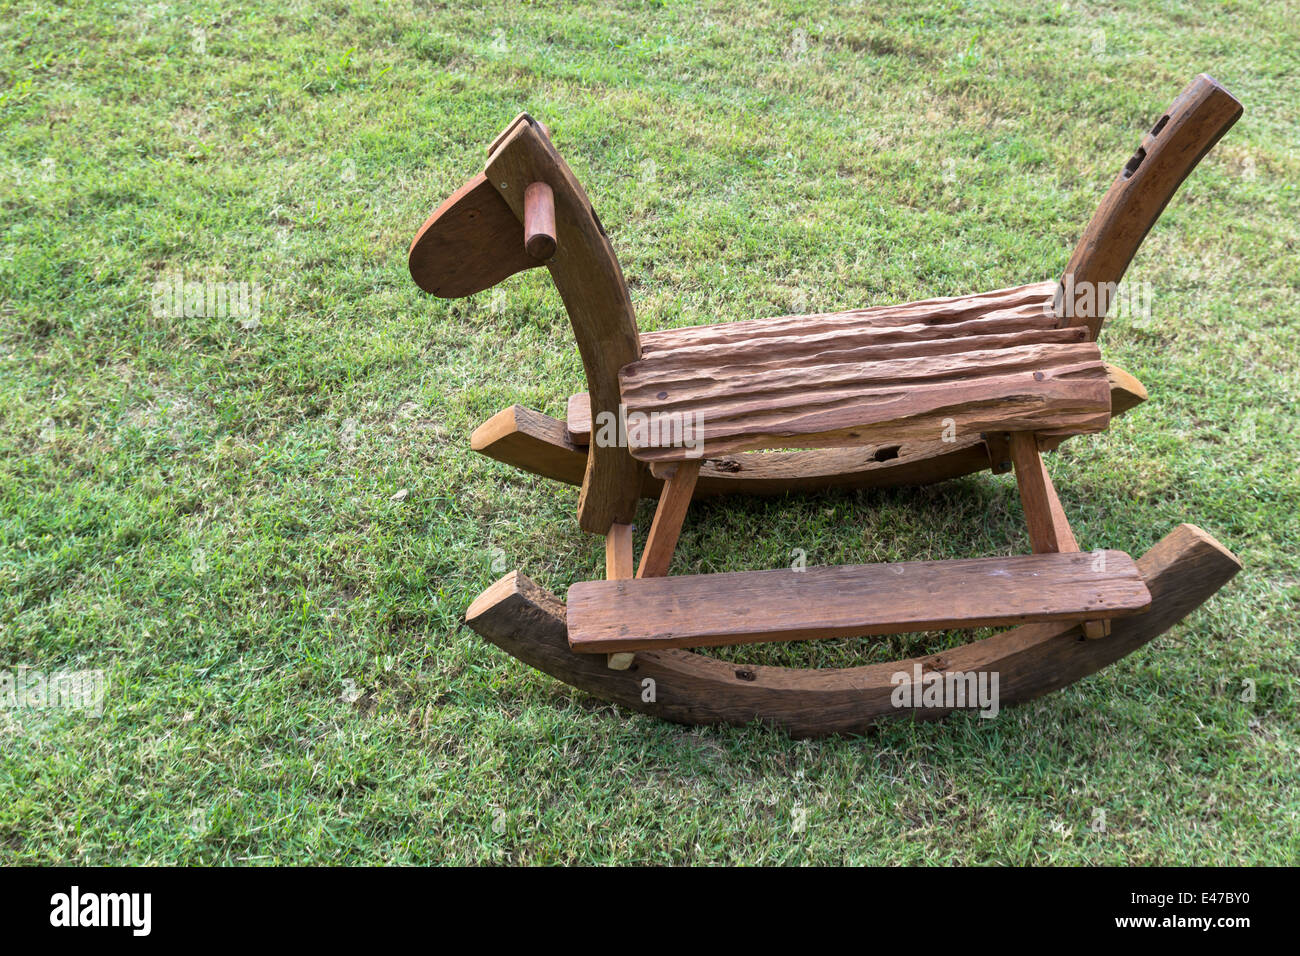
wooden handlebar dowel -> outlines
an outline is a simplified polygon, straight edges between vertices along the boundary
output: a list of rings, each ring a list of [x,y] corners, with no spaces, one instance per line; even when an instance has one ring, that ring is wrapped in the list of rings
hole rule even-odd
[[[554,197],[551,187],[543,182],[534,182],[527,186],[524,197],[524,242],[527,253],[534,258],[540,260],[549,260],[555,253],[557,248]]]

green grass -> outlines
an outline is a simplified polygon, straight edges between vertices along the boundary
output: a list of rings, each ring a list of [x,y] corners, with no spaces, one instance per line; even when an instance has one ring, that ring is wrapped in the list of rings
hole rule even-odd
[[[0,863],[466,862],[1285,863],[1300,858],[1297,686],[1300,162],[1296,149],[1300,30],[1289,2],[936,2],[908,5],[628,2],[577,9],[556,3],[8,3],[0,20],[0,231],[0,669],[104,669],[110,685],[102,719],[53,710],[0,710]],[[1108,323],[1104,352],[1148,385],[1152,399],[1101,435],[1066,443],[1053,471],[1082,543],[1140,553],[1184,519],[1202,525],[1242,557],[1246,570],[1176,629],[1100,674],[996,719],[887,724],[861,738],[798,743],[767,729],[682,729],[584,697],[482,642],[460,624],[465,607],[502,569],[517,567],[558,593],[601,568],[601,541],[577,530],[575,492],[471,454],[469,430],[513,401],[559,416],[583,377],[560,301],[542,271],[456,303],[420,295],[405,270],[406,243],[432,207],[482,165],[486,144],[520,108],[544,120],[591,194],[625,267],[642,329],[959,294],[1056,276],[1107,183],[1172,96],[1201,69],[1232,88],[1247,112],[1168,207],[1129,273],[1156,288],[1155,321]],[[676,572],[782,567],[797,547],[815,564],[1008,553],[1028,549],[1013,481],[986,474],[928,489],[701,505],[688,517]],[[261,321],[153,315],[152,286],[173,276],[260,284]],[[957,641],[958,634],[736,650],[735,659],[812,666],[884,658]]]

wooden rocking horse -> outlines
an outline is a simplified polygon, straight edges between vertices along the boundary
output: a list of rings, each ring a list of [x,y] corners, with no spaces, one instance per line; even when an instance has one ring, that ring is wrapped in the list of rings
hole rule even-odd
[[[1001,705],[1013,704],[1060,688],[1128,654],[1193,611],[1241,568],[1237,557],[1196,526],[1182,524],[1136,561],[1120,551],[1080,552],[1040,455],[1072,435],[1097,432],[1148,396],[1135,378],[1103,361],[1096,340],[1120,279],[1150,228],[1184,179],[1243,112],[1240,103],[1204,73],[1176,97],[1114,180],[1058,281],[899,305],[639,333],[628,291],[604,227],[544,125],[521,113],[491,145],[485,169],[447,199],[422,226],[410,247],[409,270],[421,289],[441,297],[469,296],[529,267],[547,266],[570,316],[589,390],[569,398],[566,423],[515,404],[474,431],[472,449],[539,475],[580,486],[577,521],[584,530],[606,537],[606,580],[574,583],[565,604],[516,570],[491,585],[468,609],[467,622],[478,634],[526,663],[597,696],[683,724],[769,722],[798,737],[857,731],[885,716],[939,717],[953,709],[896,707],[899,676],[998,674]],[[982,470],[1014,471],[1034,554],[1009,557],[675,576],[667,574],[685,514],[695,497],[926,484]],[[738,666],[686,648],[1017,624],[974,643],[913,660],[840,669]],[[659,499],[644,551],[634,572],[632,522],[641,496]]]

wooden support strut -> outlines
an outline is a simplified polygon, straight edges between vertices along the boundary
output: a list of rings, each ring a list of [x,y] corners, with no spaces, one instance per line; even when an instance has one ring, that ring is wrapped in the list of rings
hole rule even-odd
[[[625,580],[634,578],[633,525],[616,523],[611,526],[606,536],[606,580]],[[635,655],[629,652],[620,652],[607,655],[607,667],[612,670],[627,670],[631,665]]]
[[[665,478],[664,485],[637,573],[637,578],[661,577],[666,575],[696,483],[702,463],[701,458],[682,461],[659,471],[656,476]]]
[[[543,182],[533,182],[526,187],[524,201],[524,243],[527,253],[534,258],[545,261],[553,257],[557,249],[554,194],[550,186]]]
[[[1080,550],[1037,446],[1037,440],[1033,433],[1016,432],[1009,435],[1009,447],[1033,551],[1037,553],[1076,553]],[[1083,633],[1090,639],[1103,637],[1110,633],[1110,623],[1104,620],[1082,621]]]

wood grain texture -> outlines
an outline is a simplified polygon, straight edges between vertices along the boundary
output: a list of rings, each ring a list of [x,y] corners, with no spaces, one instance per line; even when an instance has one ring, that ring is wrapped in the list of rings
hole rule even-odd
[[[706,350],[660,353],[623,368],[619,376],[629,420],[628,439],[633,456],[648,461],[681,460],[688,449],[655,444],[653,423],[669,415],[694,424],[706,457],[752,449],[839,447],[904,439],[935,440],[947,435],[962,437],[993,431],[1089,432],[1103,430],[1109,422],[1111,390],[1096,343],[1055,339],[1056,329],[1037,332],[891,344],[817,355],[804,362],[756,344],[751,355],[716,355]]]
[[[629,524],[617,524],[612,525],[606,537],[606,570],[605,575],[607,580],[620,580],[634,578],[633,526]]]
[[[982,438],[967,438],[952,442],[887,442],[860,448],[753,452],[704,460],[695,491],[695,499],[733,494],[763,496],[843,490],[924,485],[968,475],[989,468],[990,461]],[[517,404],[496,414],[472,433],[474,451],[530,473],[580,487],[585,474],[587,449],[571,441],[564,422]],[[647,474],[641,496],[653,499],[659,496],[662,483]],[[1039,441],[1044,450],[1055,448],[1063,438]]]
[[[1013,465],[1010,455],[1010,433],[1002,431],[984,432],[983,438],[987,451],[991,471],[995,474],[1003,474],[1013,470]]]
[[[408,254],[408,265],[411,276],[422,290],[443,298],[458,298],[486,289],[523,270],[543,265],[525,251],[518,219],[483,174],[479,174],[450,196],[421,226],[411,244]]]
[[[1009,437],[1009,451],[1014,467],[1019,493],[1033,551],[1038,554],[1077,551],[1078,549],[1039,453],[1035,436],[1028,432],[1012,432]]]
[[[637,578],[657,578],[667,574],[685,516],[691,502],[701,466],[699,459],[678,463],[666,477],[637,574]]]
[[[569,644],[576,653],[601,653],[889,634],[1043,621],[1097,619],[1140,613],[1149,606],[1150,596],[1131,558],[1121,552],[1107,552],[1103,563],[1083,554],[1053,554],[955,560],[705,574],[630,581],[589,581],[572,584],[568,597]]]
[[[1107,363],[1106,369],[1111,392],[1111,411],[1112,417],[1128,411],[1147,400],[1149,396],[1146,387],[1127,371]]]
[[[641,335],[642,352],[664,358],[671,352],[674,361],[701,360],[727,364],[757,355],[772,356],[771,364],[790,363],[815,364],[818,355],[832,355],[837,362],[850,359],[855,349],[894,345],[896,355],[936,353],[962,350],[953,340],[965,337],[1054,330],[1057,321],[1051,310],[1052,283],[1039,283],[976,295],[829,313],[787,316],[649,332]],[[574,443],[588,443],[591,430],[590,400],[584,392],[570,397],[566,424]],[[1061,342],[1084,342],[1086,333],[1047,336]]]
[[[549,260],[554,255],[556,248],[554,196],[550,186],[543,182],[531,183],[525,190],[524,201],[524,246],[528,254],[539,261]]]
[[[1028,624],[942,653],[884,664],[838,669],[807,669],[738,665],[681,649],[641,652],[628,672],[608,671],[602,658],[570,652],[564,603],[517,571],[502,578],[481,595],[467,612],[467,624],[482,637],[523,662],[591,694],[636,711],[684,724],[748,724],[757,719],[797,737],[860,733],[878,720],[902,717],[937,719],[950,712],[941,708],[910,709],[893,707],[894,675],[917,667],[940,674],[997,671],[1001,705],[1011,706],[1061,688],[1116,661],[1161,634],[1199,607],[1240,569],[1240,561],[1210,536],[1192,525],[1180,525],[1136,562],[1153,601],[1147,613],[1115,620],[1109,640],[1082,641],[1077,626],[1064,623]]]
[[[645,357],[686,348],[716,348],[747,347],[757,339],[769,339],[777,343],[806,340],[813,351],[842,334],[857,334],[866,330],[905,327],[897,332],[902,339],[911,339],[927,328],[933,338],[961,334],[963,323],[987,319],[991,331],[1016,331],[1031,328],[1048,328],[1057,324],[1052,310],[1053,282],[1042,282],[957,297],[935,298],[900,304],[875,306],[839,312],[781,316],[716,324],[677,328],[645,333],[641,342]]]
[[[615,523],[611,526],[606,538],[606,580],[630,580],[635,576],[634,557],[633,526]],[[635,655],[631,653],[610,653],[607,658],[607,667],[616,670],[625,670],[632,664]]]
[[[542,181],[553,189],[557,250],[547,264],[567,310],[584,367],[594,415],[619,413],[618,369],[640,358],[640,348],[633,308],[617,258],[583,188],[535,122],[525,120],[509,131],[488,160],[486,176],[517,217],[516,236],[524,216],[524,191],[529,184]],[[585,531],[604,535],[612,523],[629,523],[634,515],[645,470],[623,447],[591,446],[578,507],[579,524]]]
[[[519,112],[503,129],[492,141],[487,150],[487,155],[490,158],[511,133],[522,123],[530,123],[535,122],[527,112]]]
[[[472,450],[527,472],[581,487],[586,473],[589,449],[574,445],[568,438],[564,423],[544,414],[520,405],[512,405],[498,413],[478,427],[471,435]]]
[[[1049,516],[1053,531],[1053,536],[1060,552],[1076,552],[1080,550],[1075,536],[1071,528],[1045,463],[1040,454],[1039,459],[1039,467],[1048,502]]]
[[[984,442],[977,437],[953,442],[892,442],[858,448],[745,453],[704,461],[695,490],[695,499],[733,494],[763,496],[928,484],[974,473],[989,467]],[[524,471],[574,485],[583,484],[588,450],[571,442],[564,423],[518,404],[498,413],[474,431],[471,440],[473,450]],[[661,483],[648,473],[642,487],[642,497],[659,498]]]
[[[1074,553],[1080,550],[1034,436],[1028,433],[1016,433],[1008,436],[1008,451],[1014,463],[1018,487],[1032,547],[1035,553]],[[1087,619],[1080,624],[1085,637],[1094,640],[1110,634],[1110,621],[1103,619]]]
[[[589,393],[584,392],[572,394],[567,401],[565,426],[570,441],[575,444],[585,446],[589,444],[592,426],[590,399]]]
[[[1049,504],[1049,509],[1055,536],[1060,546],[1060,550],[1066,552],[1076,552],[1081,549],[1071,528],[1053,482],[1040,455],[1040,466]],[[1111,621],[1107,619],[1090,619],[1082,622],[1081,626],[1084,636],[1089,639],[1097,639],[1109,636],[1112,628]]]
[[[1068,263],[1055,296],[1055,308],[1063,324],[1085,326],[1096,340],[1109,306],[1108,284],[1118,284],[1149,230],[1187,176],[1242,113],[1242,105],[1212,77],[1201,73],[1185,88],[1147,134],[1132,157],[1119,172],[1085,230]],[[1093,307],[1089,310],[1081,297],[1085,292],[1092,297]]]
[[[1105,367],[1110,390],[1112,418],[1130,410],[1148,399],[1147,390],[1135,377],[1108,362]],[[587,392],[581,392],[568,396],[565,425],[570,443],[581,446],[587,445],[590,440],[591,425],[590,402]],[[993,443],[989,453],[994,473],[1010,472],[1011,468],[1009,457],[1004,453],[1006,449],[1006,432],[986,433],[985,441]],[[1049,442],[1039,442],[1045,451],[1054,448],[1067,436],[1056,436]],[[648,333],[642,337],[644,342],[657,333]]]

